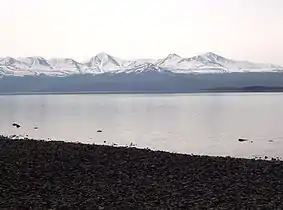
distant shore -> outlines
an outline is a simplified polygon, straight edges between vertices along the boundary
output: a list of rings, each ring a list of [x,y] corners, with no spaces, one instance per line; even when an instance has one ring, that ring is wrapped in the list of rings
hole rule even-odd
[[[171,92],[153,91],[71,91],[69,92],[19,92],[5,93],[1,93],[0,91],[0,95],[65,95],[70,94],[68,95],[77,94],[173,94],[192,93],[200,93],[198,92],[187,92],[189,91],[183,92]]]
[[[283,87],[273,87],[253,86],[250,86],[246,87],[222,87],[211,89],[202,90],[194,91],[85,91],[55,92],[43,92],[45,91],[39,92],[9,92],[5,93],[5,92],[1,93],[0,91],[0,95],[59,95],[86,94],[181,94],[192,93],[190,94],[197,93],[256,93],[261,92],[276,93],[282,93],[283,91]]]
[[[133,148],[92,145],[54,141],[48,141],[11,139],[1,136],[0,141],[0,207],[6,209],[283,209],[283,162],[278,160],[261,160],[187,155]]]
[[[7,93],[16,94],[37,94],[74,93],[78,94],[97,93],[179,93],[224,92],[283,92],[283,72],[249,72],[220,73],[190,74],[166,72],[147,71],[142,73],[128,73],[110,74],[108,73],[95,75],[72,75],[61,77],[41,75],[42,76],[25,76],[21,77],[15,76],[5,76],[1,77],[0,88],[0,93],[7,94]]]

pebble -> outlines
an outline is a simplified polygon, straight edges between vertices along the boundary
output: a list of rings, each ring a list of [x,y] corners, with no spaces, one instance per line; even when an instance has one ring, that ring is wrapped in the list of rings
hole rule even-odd
[[[279,160],[266,160],[244,159],[228,157],[214,157],[179,154],[128,147],[114,147],[103,145],[93,145],[51,141],[10,139],[6,137],[0,137],[0,203],[1,209],[225,209],[283,209],[283,162]]]
[[[20,128],[22,126],[18,125],[20,124],[14,123],[11,125],[17,128]]]

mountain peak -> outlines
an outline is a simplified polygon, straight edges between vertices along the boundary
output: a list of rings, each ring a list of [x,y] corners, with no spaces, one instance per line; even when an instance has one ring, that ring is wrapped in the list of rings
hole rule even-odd
[[[89,68],[93,68],[94,67],[100,70],[100,72],[105,72],[119,70],[121,69],[121,65],[120,60],[104,52],[100,52],[102,53],[99,53],[95,56],[90,59],[86,64]]]
[[[105,52],[101,52],[97,54],[93,57],[101,58],[112,57],[110,55]]]
[[[2,64],[3,61],[3,64],[9,64],[7,65],[11,64],[11,65],[15,63],[19,62],[19,61],[11,57],[7,57],[0,59]]]
[[[104,52],[101,52],[95,55],[95,56],[91,58],[91,62],[102,63],[106,63],[110,60],[115,60],[115,58],[108,54]]]
[[[25,58],[32,59],[41,60],[45,60],[43,57],[39,56],[30,56]]]
[[[227,59],[219,55],[212,52],[206,52],[206,53],[195,56],[189,59],[190,60],[196,60],[202,62],[210,62],[215,63],[215,62],[227,60]]]
[[[37,56],[29,56],[31,57],[21,58],[20,60],[28,65],[33,66],[31,65],[36,65],[49,66],[48,62],[43,57]]]
[[[182,57],[176,54],[169,54],[165,59],[161,59],[156,62],[156,66],[157,65],[161,67],[172,67],[176,65],[182,58]]]
[[[223,58],[223,57],[215,53],[211,52],[207,52],[201,55],[201,56],[212,59]]]
[[[217,54],[210,51],[205,53],[202,55],[213,56],[220,56],[218,55]]]
[[[165,58],[168,59],[181,59],[182,57],[177,54],[173,53],[174,54],[170,54]]]

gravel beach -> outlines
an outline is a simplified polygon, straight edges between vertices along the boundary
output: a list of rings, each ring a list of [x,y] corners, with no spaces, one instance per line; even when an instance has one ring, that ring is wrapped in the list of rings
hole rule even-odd
[[[60,142],[56,141],[22,140],[0,137],[0,209],[125,209],[209,209],[283,209],[283,162],[276,160],[261,160],[187,155],[133,148],[117,147]]]

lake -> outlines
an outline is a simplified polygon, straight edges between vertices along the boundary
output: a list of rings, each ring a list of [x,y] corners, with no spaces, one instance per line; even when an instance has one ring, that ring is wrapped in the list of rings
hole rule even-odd
[[[110,145],[114,143],[122,146],[134,143],[138,147],[182,153],[245,157],[266,156],[283,158],[283,94],[279,93],[210,93],[208,94],[79,94],[57,95],[0,95],[0,135],[27,135],[32,138],[59,140]],[[239,142],[238,138],[245,138],[251,140],[246,142]],[[14,122],[18,123],[22,126],[18,128],[12,126]]]

